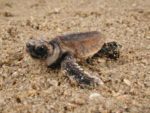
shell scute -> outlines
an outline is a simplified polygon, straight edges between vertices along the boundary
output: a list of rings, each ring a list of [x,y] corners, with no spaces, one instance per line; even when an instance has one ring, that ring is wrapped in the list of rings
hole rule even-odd
[[[73,52],[76,56],[80,58],[84,57],[88,57],[92,56],[101,49],[101,48],[105,42],[105,39],[104,34],[103,36],[100,32],[94,31],[92,32],[90,32],[78,33],[65,35],[57,36],[56,40],[57,40],[62,48]]]

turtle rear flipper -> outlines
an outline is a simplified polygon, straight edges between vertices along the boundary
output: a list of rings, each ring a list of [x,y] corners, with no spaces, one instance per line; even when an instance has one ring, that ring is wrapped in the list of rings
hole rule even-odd
[[[105,43],[102,47],[100,51],[97,53],[100,55],[107,57],[107,58],[117,60],[120,56],[120,51],[118,51],[118,47],[119,48],[122,46],[120,45],[115,42],[108,42],[110,43]]]
[[[71,80],[75,80],[79,85],[84,86],[88,86],[97,87],[99,84],[100,86],[99,79],[96,78],[91,76],[81,68],[80,67],[75,61],[75,59],[72,53],[67,53],[67,54],[63,59],[62,63],[61,64],[61,68],[67,75]]]

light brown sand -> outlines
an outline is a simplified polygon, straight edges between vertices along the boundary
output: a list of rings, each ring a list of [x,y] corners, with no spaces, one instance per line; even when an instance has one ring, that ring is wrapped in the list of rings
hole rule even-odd
[[[124,112],[141,113],[150,113],[150,0],[0,0],[0,113],[47,113],[59,112],[60,113],[66,112],[83,113],[120,113]],[[93,75],[95,75],[101,79],[104,84],[98,89],[83,89],[77,86],[71,85],[69,79],[58,69],[54,70],[48,69],[41,63],[30,58],[25,51],[25,43],[31,38],[41,38],[49,40],[60,34],[67,32],[75,32],[92,31],[97,30],[106,35],[108,41],[116,41],[123,46],[121,56],[118,61],[112,61],[98,58],[92,60],[92,63],[82,63],[82,67]]]

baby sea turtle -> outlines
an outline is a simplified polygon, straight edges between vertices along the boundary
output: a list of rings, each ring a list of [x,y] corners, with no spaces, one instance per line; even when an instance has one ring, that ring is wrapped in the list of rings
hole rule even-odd
[[[40,39],[33,39],[28,41],[26,45],[26,49],[32,58],[39,59],[45,61],[48,67],[49,66],[60,63],[60,64],[62,71],[66,73],[70,79],[75,81],[80,85],[92,86],[96,87],[100,85],[99,79],[93,76],[91,76],[81,68],[80,67],[76,62],[77,58],[80,59],[86,59],[93,56],[94,55],[99,52],[109,58],[113,59],[117,59],[119,56],[119,51],[115,51],[118,45],[117,46],[116,42],[105,43],[105,36],[99,32],[97,31],[93,31],[91,32],[87,32],[75,33],[57,36],[53,39],[50,41],[48,41]]]

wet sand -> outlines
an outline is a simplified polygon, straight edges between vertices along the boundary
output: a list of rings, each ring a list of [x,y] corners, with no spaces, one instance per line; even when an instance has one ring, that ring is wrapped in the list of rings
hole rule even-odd
[[[54,113],[67,113],[71,112],[78,113],[124,113],[128,112],[135,113],[150,113],[150,0],[121,0],[123,1],[115,0],[68,0],[64,1],[60,0],[2,0],[0,2],[0,113]],[[91,31],[95,30],[102,32],[106,37],[108,42],[115,41],[122,45],[121,54],[120,58],[116,61],[111,60],[104,58],[100,58],[92,59],[91,62],[80,62],[81,66],[92,75],[96,76],[101,79],[102,83],[101,87],[97,89],[82,88],[71,84],[70,80],[58,69],[49,69],[40,62],[32,59],[25,51],[25,45],[28,40],[34,38],[40,38],[48,40],[52,39],[57,35],[65,33]]]

